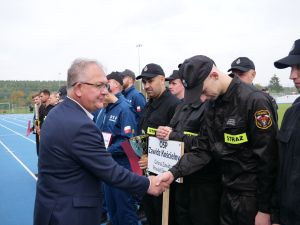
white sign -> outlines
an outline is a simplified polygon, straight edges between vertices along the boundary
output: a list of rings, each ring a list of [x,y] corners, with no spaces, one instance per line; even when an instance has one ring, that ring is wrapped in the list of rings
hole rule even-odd
[[[107,149],[110,143],[112,134],[110,133],[102,132],[102,137],[103,135],[104,142],[106,149]]]
[[[184,143],[182,142],[174,141],[168,140],[170,141],[164,141],[159,139],[155,137],[149,137],[148,148],[148,170],[153,173],[158,174],[162,173],[167,171],[177,163],[180,159],[184,152]]]

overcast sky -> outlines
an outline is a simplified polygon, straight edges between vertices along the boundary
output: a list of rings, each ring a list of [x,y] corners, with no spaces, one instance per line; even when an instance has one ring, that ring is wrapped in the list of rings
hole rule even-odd
[[[273,65],[274,61],[287,55],[291,48],[294,41],[300,38],[300,0],[251,0],[247,1],[239,0],[189,0],[185,1],[175,0],[86,0],[82,1],[74,0],[0,0],[0,80],[66,80],[66,71],[74,59],[80,57],[96,59],[104,65],[107,73],[114,71],[121,71],[127,68],[139,73],[138,49],[140,53],[140,66],[141,70],[147,63],[156,63],[162,66],[167,76],[185,59],[198,54],[206,55],[213,59],[219,68],[225,72],[229,69],[232,61],[240,56],[246,56],[253,60],[256,66],[257,75],[255,82],[266,86],[274,74],[278,75],[283,86],[290,86],[294,85],[288,78],[290,69],[276,70]],[[136,48],[137,44],[142,44],[142,48]]]

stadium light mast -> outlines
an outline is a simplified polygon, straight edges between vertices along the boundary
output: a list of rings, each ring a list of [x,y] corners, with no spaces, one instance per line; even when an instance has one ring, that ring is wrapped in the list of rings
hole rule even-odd
[[[138,71],[140,75],[140,48],[144,45],[140,44],[138,44],[136,45],[138,52],[138,66],[139,70]]]
[[[144,45],[140,44],[137,44],[136,47],[137,47],[138,55],[138,73],[139,71],[138,75],[142,74],[141,73],[140,68],[140,48]],[[140,88],[139,86],[141,92],[142,90],[142,82],[140,82]]]

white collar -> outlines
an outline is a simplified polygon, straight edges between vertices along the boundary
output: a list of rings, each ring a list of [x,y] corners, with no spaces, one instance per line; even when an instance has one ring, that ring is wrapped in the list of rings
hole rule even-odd
[[[91,120],[93,120],[94,116],[88,111],[78,102],[72,98],[68,96],[66,97],[78,104],[84,111]]]

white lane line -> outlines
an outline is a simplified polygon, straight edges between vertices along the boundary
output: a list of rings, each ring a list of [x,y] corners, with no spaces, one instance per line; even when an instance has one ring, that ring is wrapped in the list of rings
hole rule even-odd
[[[6,137],[11,136],[15,136],[15,134],[10,134],[12,133],[8,134],[0,134],[0,137]]]
[[[31,170],[17,157],[4,143],[0,140],[0,143],[7,151],[8,152],[15,158],[28,173],[35,179],[36,182],[37,180],[37,178]]]
[[[15,125],[23,128],[27,128],[27,126],[25,126],[12,122],[5,119],[1,119],[4,121]]]
[[[8,116],[0,116],[4,119],[9,119],[21,122],[25,122],[26,121],[24,117],[24,119],[20,119],[16,117]]]
[[[0,124],[0,126],[4,127],[5,128],[18,135],[25,139],[29,140],[30,141],[35,144],[36,144],[36,142],[32,140],[29,138],[28,138],[21,134],[7,127],[2,124]]]

